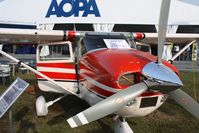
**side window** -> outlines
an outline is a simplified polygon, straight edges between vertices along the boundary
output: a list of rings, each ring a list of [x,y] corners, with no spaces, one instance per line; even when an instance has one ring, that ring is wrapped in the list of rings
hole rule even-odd
[[[146,44],[142,44],[138,43],[136,45],[136,49],[141,50],[139,51],[147,52],[151,53],[151,49],[150,45]]]
[[[72,58],[71,55],[72,55],[71,51],[72,51],[69,44],[67,43],[63,43],[65,44],[43,44],[38,46],[38,60],[41,61],[49,61],[64,60],[68,60]]]

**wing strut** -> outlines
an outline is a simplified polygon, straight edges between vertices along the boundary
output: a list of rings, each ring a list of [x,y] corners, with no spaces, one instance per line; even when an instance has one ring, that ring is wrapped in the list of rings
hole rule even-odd
[[[189,47],[194,43],[197,41],[195,40],[193,41],[188,44],[181,50],[174,56],[169,60],[173,61],[180,55]]]

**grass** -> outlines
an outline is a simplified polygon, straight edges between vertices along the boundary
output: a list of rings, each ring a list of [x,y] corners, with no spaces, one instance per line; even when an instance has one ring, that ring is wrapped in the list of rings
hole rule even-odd
[[[13,112],[13,121],[14,129],[16,133],[113,133],[114,131],[112,121],[112,117],[108,116],[99,120],[83,126],[77,128],[71,129],[67,123],[66,119],[75,114],[87,108],[89,106],[83,101],[78,99],[73,96],[68,96],[49,108],[49,113],[47,117],[37,117],[35,111],[35,101],[37,95],[24,92],[20,97],[15,103],[12,108]],[[199,133],[199,121],[178,105],[172,100],[168,100],[166,103],[157,110],[151,114],[145,117],[135,118],[128,118],[127,120],[129,124],[135,133],[179,133]],[[181,76],[184,84],[183,90],[184,90],[193,97],[197,96],[196,97],[199,102],[199,81],[199,73],[181,72]],[[0,133],[9,133],[9,129],[8,114],[6,113],[0,120]],[[37,88],[36,84],[37,84],[33,74],[25,75],[20,74],[16,75],[24,79],[31,84],[28,88]],[[57,97],[54,94],[45,94],[47,98]],[[0,93],[8,87],[6,86],[0,86]],[[194,88],[196,88],[196,94],[195,96]],[[193,81],[193,79],[195,79],[195,85]],[[192,77],[195,76],[195,78]]]

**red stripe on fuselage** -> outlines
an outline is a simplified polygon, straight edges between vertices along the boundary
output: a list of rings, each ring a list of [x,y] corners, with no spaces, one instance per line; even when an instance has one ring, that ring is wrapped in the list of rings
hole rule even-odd
[[[99,84],[97,87],[97,84],[94,84],[88,80],[85,79],[82,81],[81,82],[83,85],[84,86],[88,89],[96,94],[104,97],[108,97],[116,93],[111,90],[110,91],[107,89],[108,87],[112,88],[114,87],[107,86],[107,88],[105,89],[101,88],[104,86],[100,87]],[[138,97],[144,97],[155,96],[162,95],[162,93],[158,92],[151,92],[147,91],[145,92]],[[105,87],[106,85],[97,81],[95,82],[97,82],[104,85]],[[116,87],[115,90],[117,90]],[[120,91],[119,89],[118,92]]]
[[[162,93],[158,92],[151,92],[147,91],[143,93],[143,95],[142,93],[140,97],[142,97],[155,96],[162,95]]]
[[[91,83],[87,81],[86,80],[86,84],[85,84],[88,89],[95,92],[96,94],[106,97],[108,97],[114,94],[114,92],[111,92],[103,89],[95,85],[94,85]]]
[[[37,67],[45,67],[58,68],[62,68],[75,69],[75,64],[71,63],[37,63]]]
[[[76,78],[76,74],[63,73],[53,72],[42,72],[41,70],[41,73],[47,76],[52,79],[57,80],[55,79],[61,80],[59,79],[68,80],[78,80]],[[43,78],[41,76],[37,75],[37,78]]]
[[[97,94],[98,95],[105,96],[103,97],[108,97],[116,93],[109,91],[108,91],[95,85],[90,82],[86,80],[85,80],[82,82],[85,87],[91,91]],[[158,92],[151,92],[147,91],[145,92],[138,97],[146,97],[155,96],[162,95],[162,93]]]

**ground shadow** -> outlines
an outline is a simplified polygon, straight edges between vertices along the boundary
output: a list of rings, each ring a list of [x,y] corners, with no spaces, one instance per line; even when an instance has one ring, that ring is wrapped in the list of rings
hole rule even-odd
[[[37,129],[36,131],[36,127],[35,123],[30,122],[32,121],[26,120],[25,119],[25,118],[27,114],[30,110],[26,105],[25,107],[24,107],[15,114],[14,117],[15,121],[16,121],[20,122],[18,131],[15,133],[26,133],[29,131],[27,130],[32,130],[33,133],[38,133]]]
[[[77,97],[72,95],[69,95],[67,96],[56,103],[51,107],[49,108],[49,112],[54,112],[54,116],[47,122],[48,125],[52,125],[63,122],[64,120],[64,123],[66,119],[71,117],[88,108],[89,106],[86,102],[82,100]],[[44,94],[46,101],[51,101],[49,100],[55,99],[63,95],[57,94],[47,93],[49,94]],[[40,95],[39,93],[38,97]]]
[[[163,113],[170,116],[175,116],[177,112],[176,111],[175,109],[171,109],[171,105],[173,107],[174,104],[176,108],[177,107],[181,108],[181,106],[176,103],[176,102],[171,99],[166,99],[168,100],[164,103],[163,104],[158,110]]]
[[[61,100],[60,100],[59,104],[63,109],[65,112],[66,117],[68,117],[68,118],[75,115],[80,112],[90,107],[87,102],[84,101],[77,97],[72,95],[69,95],[67,96]]]
[[[102,120],[99,120],[97,121],[101,128],[97,129],[93,131],[92,132],[93,133],[114,133],[113,129],[110,128],[111,125],[109,125],[105,124]],[[109,124],[113,124],[115,123],[111,123]],[[90,132],[88,132],[88,133],[92,133]]]
[[[64,114],[61,114],[57,115],[53,117],[52,118],[51,120],[47,121],[47,124],[51,126],[55,124],[60,123],[64,121],[65,121],[66,118]]]
[[[19,130],[15,133],[26,133],[29,131],[27,130],[32,130],[33,133],[38,133],[38,131],[36,129],[36,125],[33,123],[29,121],[25,120],[21,120],[20,123]]]
[[[26,106],[24,107],[15,114],[14,117],[16,121],[20,121],[25,117],[27,113],[30,109]]]

